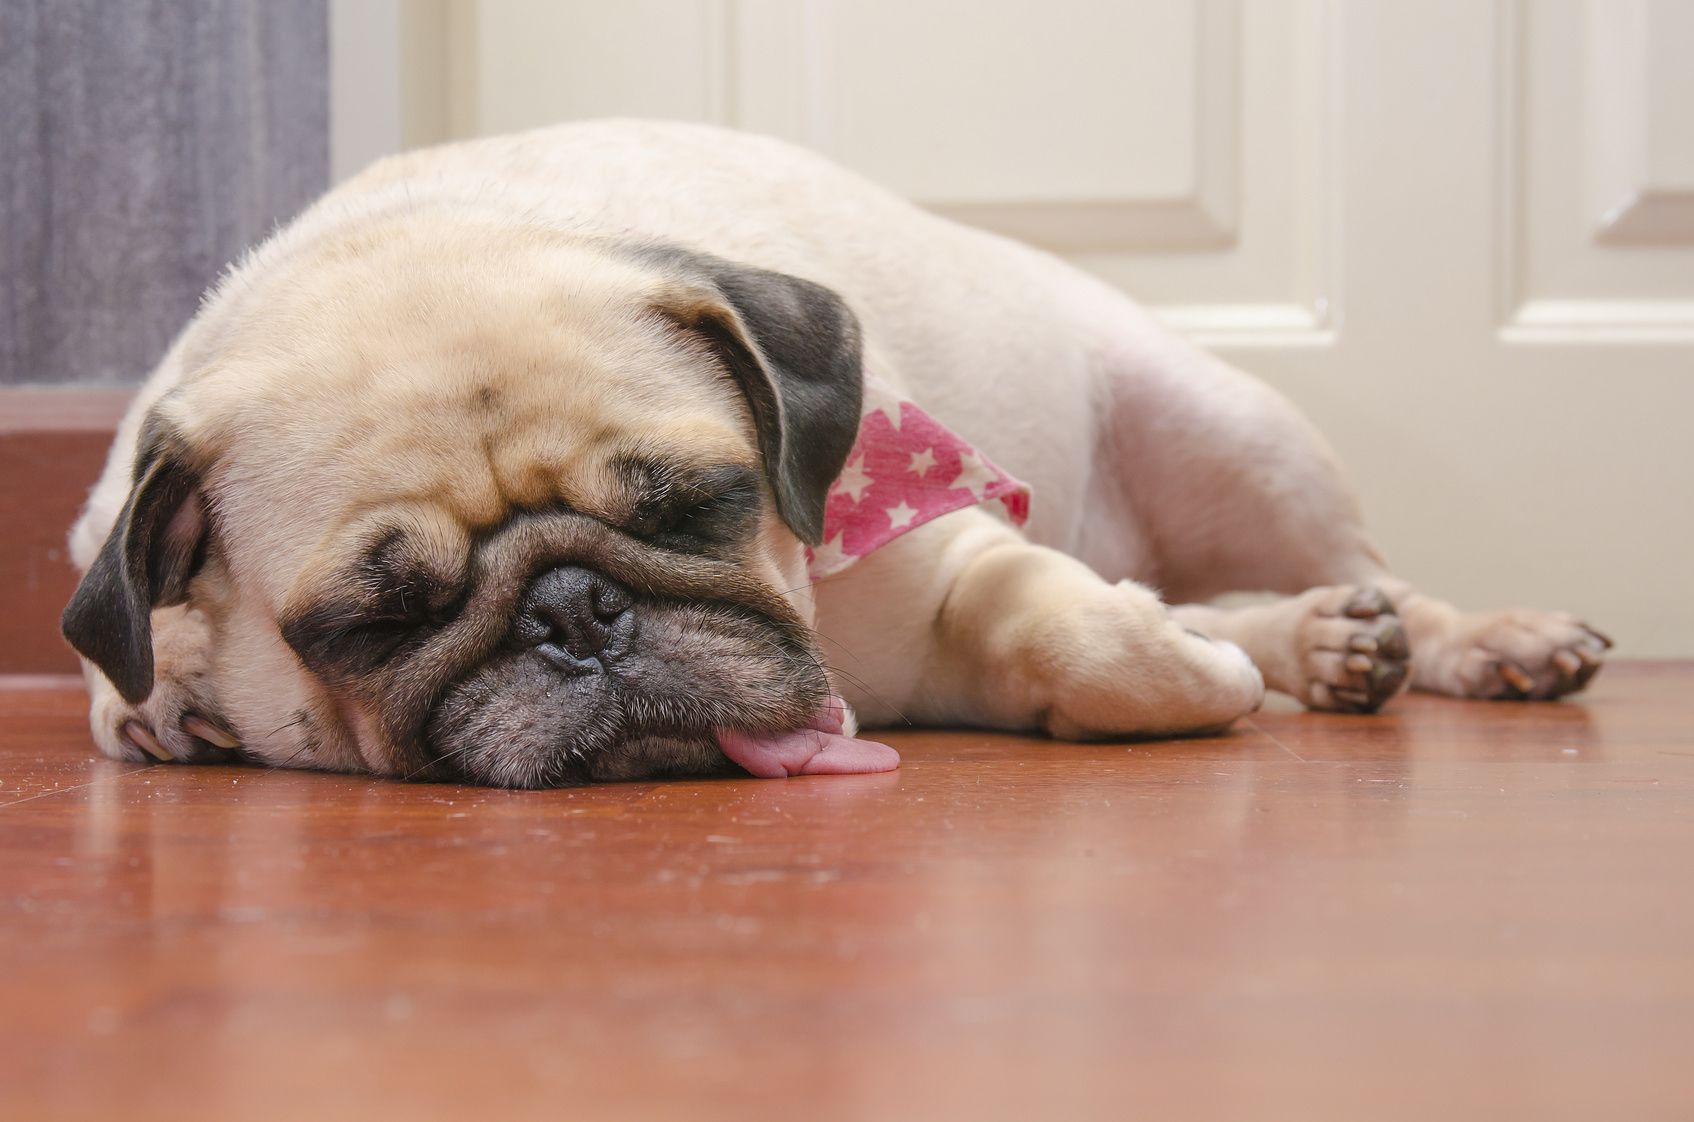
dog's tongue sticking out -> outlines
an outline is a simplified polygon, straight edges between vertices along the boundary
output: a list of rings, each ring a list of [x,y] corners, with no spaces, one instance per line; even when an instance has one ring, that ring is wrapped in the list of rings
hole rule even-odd
[[[751,733],[726,727],[715,730],[716,739],[725,756],[758,778],[777,778],[800,775],[873,773],[893,770],[899,766],[899,756],[891,746],[847,736],[843,721],[845,702],[833,696],[807,727],[779,733]]]

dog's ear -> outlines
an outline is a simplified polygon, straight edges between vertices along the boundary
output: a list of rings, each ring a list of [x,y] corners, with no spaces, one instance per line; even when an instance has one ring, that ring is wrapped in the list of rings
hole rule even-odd
[[[668,246],[644,248],[643,257],[661,263],[687,283],[663,295],[657,311],[702,337],[736,380],[749,403],[761,453],[781,517],[802,541],[815,545],[822,541],[824,505],[829,487],[841,471],[858,432],[863,389],[859,322],[843,300],[829,289],[806,280]]]
[[[153,418],[144,427],[132,490],[111,533],[60,618],[62,632],[73,648],[100,668],[126,701],[136,705],[150,694],[155,680],[150,616],[153,608],[184,602],[189,582],[203,558],[207,515],[197,476],[187,464],[182,443]]]

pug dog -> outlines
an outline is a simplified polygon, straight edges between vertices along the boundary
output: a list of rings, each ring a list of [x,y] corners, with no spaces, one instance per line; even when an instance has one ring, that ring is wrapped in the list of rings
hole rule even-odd
[[[817,156],[773,140],[705,126],[615,121],[581,123],[394,156],[338,187],[228,270],[138,394],[70,542],[83,578],[63,617],[63,633],[85,661],[94,741],[112,758],[193,762],[238,755],[275,765],[520,787],[743,770],[759,776],[886,770],[898,757],[856,731],[901,722],[1033,730],[1068,739],[1164,737],[1222,730],[1260,704],[1266,685],[1322,711],[1373,713],[1405,686],[1468,698],[1554,699],[1586,685],[1610,641],[1566,614],[1525,610],[1465,613],[1394,578],[1368,536],[1334,454],[1298,413],[1271,389],[1168,333],[1120,292],[1040,251],[936,217]],[[1027,518],[987,500],[987,481],[1029,491]],[[1234,610],[1206,603],[1238,589],[1277,595]],[[948,499],[921,518],[906,494]]]

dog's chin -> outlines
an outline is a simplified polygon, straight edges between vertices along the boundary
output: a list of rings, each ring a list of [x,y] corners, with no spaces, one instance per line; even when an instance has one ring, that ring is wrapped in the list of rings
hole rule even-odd
[[[585,749],[557,742],[514,752],[511,747],[479,746],[438,768],[438,778],[484,786],[533,789],[577,786],[589,783],[740,774],[738,767],[729,761],[710,735],[688,736],[647,735],[627,738],[610,745]]]
[[[804,726],[829,698],[829,684],[819,661],[780,629],[744,612],[685,606],[644,611],[635,647],[595,672],[566,673],[536,649],[509,648],[497,653],[448,688],[431,712],[425,732],[420,776],[486,785],[529,788],[579,785],[587,782],[735,773],[714,732],[727,726],[772,731]]]

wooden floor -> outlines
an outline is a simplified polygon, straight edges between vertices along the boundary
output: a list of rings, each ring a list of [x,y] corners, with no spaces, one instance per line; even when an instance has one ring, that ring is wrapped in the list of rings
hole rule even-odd
[[[0,1117],[120,1119],[386,1118],[1017,1119],[1694,1119],[1694,664],[1611,667],[1583,703],[1532,706],[1403,699],[1375,719],[1263,712],[1226,739],[1082,747],[975,733],[894,735],[906,764],[894,775],[648,784],[524,794],[228,768],[138,767],[91,759],[74,691],[0,690]]]

